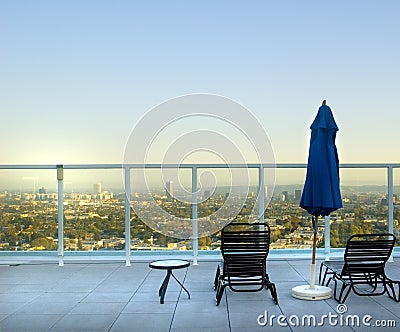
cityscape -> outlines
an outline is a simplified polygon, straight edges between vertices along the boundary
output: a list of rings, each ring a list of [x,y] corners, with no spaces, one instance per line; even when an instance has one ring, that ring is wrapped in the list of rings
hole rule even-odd
[[[94,183],[91,191],[64,193],[64,250],[70,251],[125,250],[125,192],[114,192],[110,190],[103,190],[101,183]],[[44,186],[32,192],[4,191],[0,192],[0,251],[25,251],[58,250],[58,219],[57,193],[48,191]],[[191,204],[178,199],[178,194],[174,194],[173,182],[169,181],[163,190],[153,194],[152,200],[168,215],[179,218],[182,223],[158,215],[149,208],[148,197],[138,192],[133,192],[131,196],[131,207],[135,204],[136,209],[131,209],[131,250],[192,250],[192,241],[188,238],[176,237],[178,228],[191,235]],[[346,186],[342,188],[343,207],[330,215],[330,234],[331,248],[344,247],[348,237],[353,233],[384,232],[388,229],[388,204],[386,191],[378,186]],[[273,196],[264,213],[265,221],[271,226],[271,249],[298,249],[311,248],[313,231],[311,227],[311,218],[306,211],[300,208],[301,186],[297,185],[276,186]],[[201,194],[202,199],[197,205],[200,231],[202,227],[202,220],[206,220],[208,224],[202,228],[210,228],[210,233],[198,239],[198,250],[218,250],[220,245],[219,229],[231,220],[223,220],[215,218],[215,212],[222,208],[229,195],[225,187],[214,191],[206,189]],[[247,191],[234,193],[232,200],[241,206],[235,220],[254,222],[258,217],[252,212],[257,198],[257,188],[251,188]],[[397,200],[399,188],[395,187],[396,193],[393,197],[394,209],[394,231],[399,239],[400,202]],[[317,233],[318,245],[324,247],[324,218],[319,218]],[[133,210],[140,208],[145,211],[155,220],[154,224],[144,223]]]

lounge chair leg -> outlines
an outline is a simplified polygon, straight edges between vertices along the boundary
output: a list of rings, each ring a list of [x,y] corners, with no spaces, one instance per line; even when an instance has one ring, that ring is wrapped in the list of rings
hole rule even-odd
[[[214,288],[215,292],[217,290],[220,277],[220,265],[218,264],[216,273],[214,283]]]
[[[396,302],[400,302],[400,281],[397,281],[396,280],[395,285],[397,285],[397,295],[396,297],[396,293],[394,289],[395,299]]]
[[[385,291],[391,299],[397,302],[400,302],[400,282],[391,280],[392,279],[386,278],[384,275],[383,284]],[[396,295],[396,292],[396,286],[398,286],[398,291]]]
[[[225,284],[222,284],[222,281],[218,286],[217,292],[216,305],[219,306],[223,294],[225,289]]]
[[[334,278],[333,277],[334,285],[334,297],[336,301],[340,303],[344,303],[351,289],[351,287],[348,289],[343,299],[343,294],[346,289],[348,286],[346,283],[340,280],[340,281],[342,284],[342,286],[340,288],[339,298],[337,293],[338,291],[338,280]]]
[[[393,283],[388,281],[384,281],[384,285],[385,291],[391,299],[396,300],[396,296],[394,288]]]
[[[366,278],[368,282],[372,288],[372,291],[370,292],[375,292],[377,288],[378,284],[378,277],[375,273],[374,277],[369,274],[366,277]]]
[[[344,303],[346,300],[352,288],[351,285],[349,288],[348,286],[347,292],[345,293],[345,297],[344,295],[342,302],[341,300],[341,303]],[[343,290],[344,292],[344,289]]]
[[[326,275],[326,273],[325,273],[321,284],[321,280],[323,265],[322,263],[320,264],[319,277],[318,281],[319,285],[325,286],[324,285]]]
[[[269,288],[271,295],[275,304],[277,305],[278,303],[277,293],[275,285],[276,284],[270,283]]]

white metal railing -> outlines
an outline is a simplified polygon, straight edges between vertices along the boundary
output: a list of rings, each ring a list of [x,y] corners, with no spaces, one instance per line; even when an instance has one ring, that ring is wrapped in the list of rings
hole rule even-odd
[[[265,169],[306,169],[308,164],[300,163],[288,163],[266,164],[248,163],[250,164],[217,164],[205,163],[203,164],[81,164],[59,165],[0,165],[0,170],[57,170],[58,194],[58,249],[59,265],[62,266],[64,258],[64,231],[63,208],[63,170],[85,170],[118,169],[123,170],[124,174],[125,188],[125,253],[126,266],[129,266],[131,259],[130,236],[130,204],[129,200],[130,190],[130,171],[133,169],[159,169],[166,168],[191,169],[192,182],[191,186],[192,192],[192,233],[193,263],[197,264],[198,257],[197,222],[198,215],[197,208],[198,201],[197,194],[197,181],[198,169],[239,168],[258,169],[258,184],[260,211],[264,211],[264,173]],[[388,231],[393,233],[394,229],[393,178],[393,169],[400,169],[400,163],[373,163],[369,164],[361,163],[355,163],[353,164],[345,163],[339,165],[340,169],[386,169],[387,173],[388,221]],[[329,217],[325,217],[325,253],[330,254],[330,228]],[[260,220],[265,221],[263,212],[260,216]]]

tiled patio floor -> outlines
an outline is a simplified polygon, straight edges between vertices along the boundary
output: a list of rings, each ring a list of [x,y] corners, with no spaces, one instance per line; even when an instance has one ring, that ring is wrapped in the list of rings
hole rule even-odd
[[[335,300],[309,301],[295,299],[291,295],[292,287],[308,283],[309,271],[309,260],[269,260],[268,265],[270,277],[277,287],[279,305],[275,305],[267,291],[252,293],[237,293],[227,290],[220,305],[216,307],[213,284],[216,262],[201,262],[186,269],[175,271],[177,276],[189,290],[191,295],[190,300],[172,278],[165,297],[165,304],[159,304],[158,289],[165,275],[165,271],[149,269],[148,262],[133,262],[129,268],[123,262],[67,263],[62,267],[53,262],[10,265],[0,260],[0,331],[183,331],[307,331],[311,330],[372,331],[398,331],[400,327],[400,303],[396,303],[385,295],[377,297],[358,297],[351,294],[346,303],[348,312],[338,317],[334,327],[337,304]],[[313,328],[306,326],[295,326],[297,316],[300,320],[299,325],[308,325],[300,323],[304,315],[313,315],[319,320],[326,316],[323,326]],[[256,322],[259,316],[267,313],[268,317],[284,315],[291,322],[273,319],[273,324],[260,325]],[[400,280],[400,259],[396,258],[394,262],[388,264],[388,274],[392,277]],[[345,320],[350,315],[360,317],[360,326],[344,321],[341,324],[340,317]],[[369,328],[362,324],[362,317],[368,313],[372,317]],[[397,327],[377,327],[378,320],[388,324],[396,323]],[[332,323],[327,319],[331,316]]]

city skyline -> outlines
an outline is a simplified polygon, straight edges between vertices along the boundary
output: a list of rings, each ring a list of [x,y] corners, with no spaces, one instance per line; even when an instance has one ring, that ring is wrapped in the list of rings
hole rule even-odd
[[[81,194],[93,197],[97,195],[109,193],[116,194],[123,194],[124,190],[123,185],[117,186],[109,183],[106,187],[100,181],[91,185],[89,184],[75,187],[69,186],[63,189],[63,194]],[[197,192],[200,197],[209,198],[215,195],[228,194],[230,190],[234,189],[232,194],[238,194],[247,192],[249,194],[256,194],[259,188],[255,183],[248,186],[237,186],[233,187],[226,185],[220,185],[216,187],[206,186],[199,186]],[[58,191],[56,186],[50,184],[46,185],[41,184],[37,186],[20,186],[0,187],[0,193],[14,193],[31,195],[35,194],[38,198],[41,194],[56,196]],[[359,184],[355,185],[350,184],[343,185],[341,191],[346,194],[351,194],[358,193],[362,194],[367,193],[387,193],[387,186],[383,184]],[[180,197],[190,197],[191,195],[187,188],[172,189],[172,194],[168,187],[168,180],[166,185],[162,184],[154,185],[149,188],[152,191],[149,193],[159,196],[164,196],[168,198],[175,198],[179,200]],[[290,184],[276,184],[272,193],[273,198],[283,195],[288,195],[300,199],[300,195],[303,189],[303,183],[294,183]],[[138,194],[148,194],[146,188],[131,188],[131,195]],[[400,195],[400,185],[393,185],[394,196]],[[272,194],[265,185],[265,195]],[[101,190],[94,190],[100,186]]]
[[[4,93],[0,105],[2,120],[0,135],[0,164],[36,164],[121,163],[126,142],[133,127],[149,110],[168,99],[191,93],[207,93],[226,96],[249,108],[265,129],[274,149],[276,162],[307,163],[310,132],[309,127],[323,98],[331,106],[339,127],[337,143],[341,163],[400,162],[400,153],[396,151],[397,127],[400,117],[395,100],[400,81],[400,45],[396,42],[400,27],[397,17],[400,7],[399,1],[345,1],[330,2],[310,1],[253,1],[249,3],[215,2],[188,3],[180,1],[166,3],[159,1],[148,3],[121,1],[117,4],[106,1],[35,2],[6,0],[0,3],[2,53],[0,87]]]
[[[97,192],[101,184],[96,183],[93,188],[94,193],[73,193],[64,195],[63,213],[64,217],[64,242],[65,250],[123,250],[126,240],[124,236],[124,194],[105,191]],[[0,204],[2,208],[2,227],[0,231],[0,250],[55,250],[58,244],[56,227],[57,215],[57,194],[49,192],[42,187],[36,195],[25,193],[0,193]],[[162,190],[154,196],[158,205],[169,215],[158,217],[156,223],[143,221],[135,208],[131,215],[131,228],[132,236],[130,241],[132,250],[190,250],[192,244],[186,241],[192,229],[190,214],[192,205],[170,197]],[[271,226],[273,238],[271,249],[311,248],[311,239],[310,216],[297,204],[302,190],[286,186],[280,188],[265,211],[265,219]],[[351,230],[361,227],[383,231],[387,225],[388,201],[385,193],[371,187],[362,192],[349,188],[343,196],[344,208],[331,215],[332,241],[333,246],[342,245]],[[226,194],[215,192],[207,201],[199,202],[198,222],[203,235],[199,235],[199,250],[219,249],[218,231],[222,220],[213,217],[226,201]],[[256,193],[247,194],[245,201],[236,217],[240,220],[250,220],[257,216],[249,212],[256,204]],[[149,212],[147,195],[139,195],[132,196],[137,208],[143,208],[155,218],[153,212]],[[318,239],[321,244],[324,236],[324,222],[320,220]],[[238,203],[242,201],[241,194],[235,194],[232,201]],[[395,212],[395,231],[398,232],[398,208]],[[176,225],[171,218],[180,215],[181,220]],[[392,200],[396,208],[400,205],[395,194]],[[186,236],[177,236],[177,229]]]
[[[94,192],[94,185],[99,186],[103,189],[118,192],[124,191],[123,171],[117,169],[100,171],[96,170],[86,170],[74,170],[70,173],[65,171],[63,184],[64,192]],[[38,192],[40,188],[44,187],[50,190],[57,191],[57,182],[55,170],[2,170],[0,173],[0,191],[5,191],[10,190],[24,192]],[[340,171],[341,173],[341,188],[352,187],[383,187],[387,188],[387,174],[385,169],[379,169],[374,171],[363,169],[344,169]],[[141,191],[147,189],[165,191],[168,187],[168,182],[174,183],[173,187],[175,191],[190,194],[191,190],[191,178],[190,174],[184,174],[184,176],[178,176],[180,181],[175,182],[166,178],[162,178],[159,173],[149,177],[146,184],[137,182],[135,177],[135,173],[131,172],[131,188],[132,192]],[[291,169],[278,169],[275,185],[269,184],[264,185],[270,189],[275,191],[277,187],[288,186],[295,186],[301,189],[303,188],[306,169],[295,170]],[[197,186],[198,190],[214,190],[214,188],[244,187],[253,188],[258,186],[258,179],[257,175],[253,173],[249,178],[249,183],[230,184],[227,178],[222,177],[213,179],[213,181],[206,181],[200,177]],[[400,169],[394,169],[394,190],[400,186]],[[369,172],[375,172],[375,176],[371,177]]]

